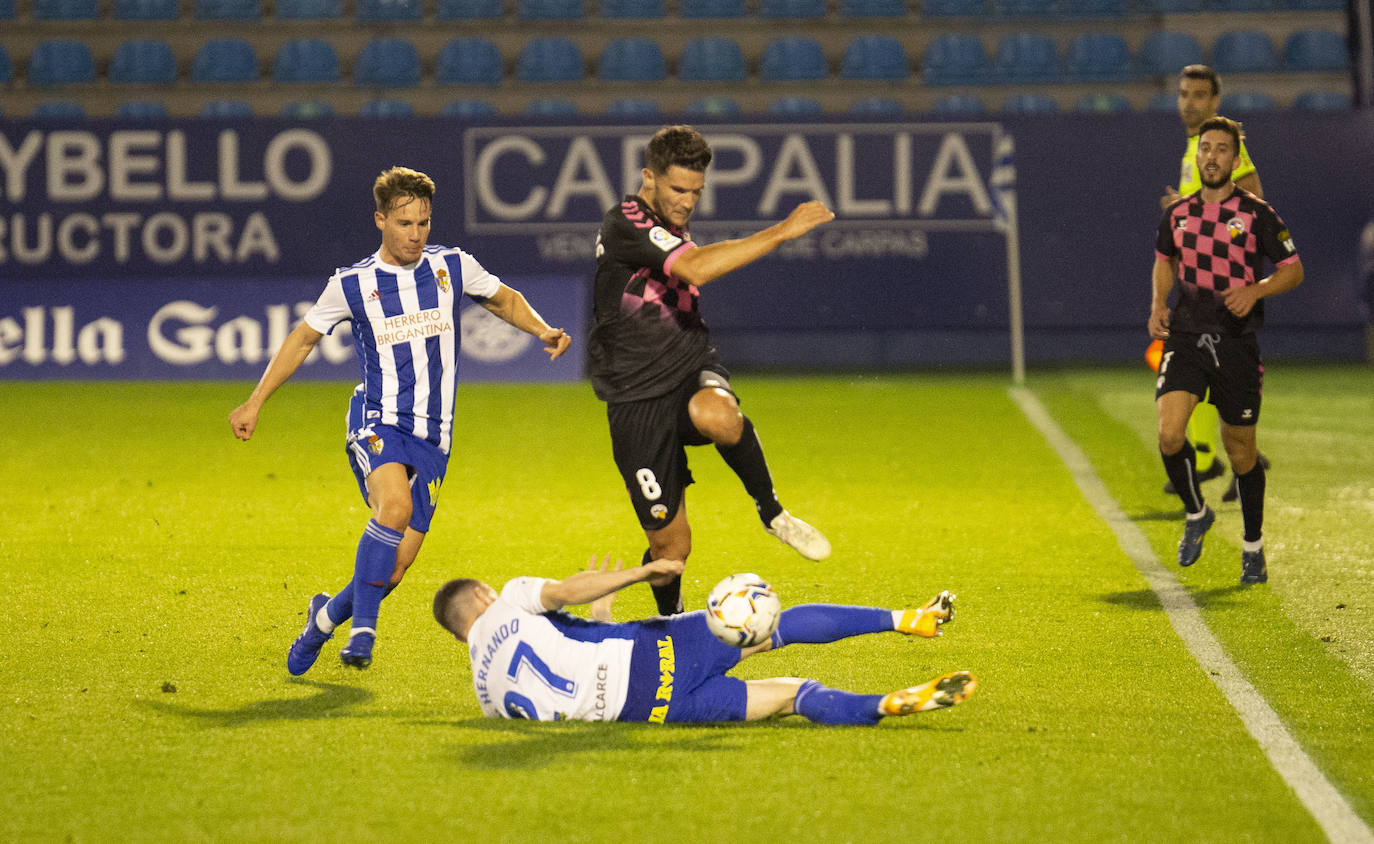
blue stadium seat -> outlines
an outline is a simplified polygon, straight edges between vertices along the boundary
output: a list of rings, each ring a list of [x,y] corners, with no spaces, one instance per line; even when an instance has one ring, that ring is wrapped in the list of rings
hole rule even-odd
[[[1006,18],[1034,17],[1039,18],[1058,16],[1058,0],[992,0],[992,14],[997,17]]]
[[[735,18],[744,17],[746,13],[744,0],[681,0],[678,16],[689,19],[712,18]]]
[[[177,65],[171,46],[163,40],[125,41],[116,47],[108,67],[107,78],[114,83],[147,84],[172,84],[177,79]]]
[[[1268,35],[1254,30],[1235,30],[1220,34],[1212,46],[1213,68],[1220,74],[1270,72],[1279,70],[1278,56]]]
[[[764,18],[781,19],[810,19],[823,18],[826,14],[826,0],[760,0],[759,15]]]
[[[981,18],[988,15],[987,0],[921,0],[921,16],[928,18],[973,17]]]
[[[1007,34],[999,40],[993,62],[994,74],[999,81],[1010,83],[1054,81],[1060,74],[1059,60],[1054,40],[1048,35],[1026,32]]]
[[[515,78],[521,82],[570,82],[582,80],[586,74],[582,54],[574,42],[561,36],[535,37],[527,41],[517,57],[515,65]]]
[[[1132,111],[1130,103],[1123,95],[1117,94],[1098,93],[1084,96],[1075,103],[1075,111],[1082,112],[1116,114]]]
[[[1046,94],[1028,93],[1010,95],[1003,100],[1002,111],[1009,113],[1036,114],[1055,113],[1060,110],[1058,103],[1054,98]]]
[[[1190,33],[1171,31],[1157,31],[1148,35],[1142,43],[1137,58],[1137,68],[1142,75],[1175,77],[1186,65],[1203,63],[1203,51],[1196,37]]]
[[[960,94],[950,94],[938,98],[932,105],[930,111],[935,114],[948,115],[979,114],[985,113],[987,109],[982,99],[976,96]]]
[[[405,39],[392,37],[373,38],[363,45],[354,62],[354,83],[359,86],[400,88],[415,87],[421,79],[421,66],[418,52],[414,45]]]
[[[197,83],[230,82],[253,82],[259,78],[257,58],[253,47],[247,40],[238,38],[209,40],[199,49],[193,59],[191,71],[191,81]]]
[[[1060,8],[1060,12],[1062,16],[1074,18],[1118,18],[1127,16],[1130,12],[1130,5],[1129,0],[1062,0]]]
[[[365,102],[359,109],[358,115],[362,117],[386,118],[393,117],[407,117],[415,115],[414,107],[409,102],[393,99],[384,98]]]
[[[437,0],[436,7],[436,19],[441,21],[450,20],[479,20],[498,19],[503,16],[503,12],[501,0]]]
[[[789,96],[776,99],[770,102],[767,107],[767,113],[778,115],[813,115],[822,114],[824,110],[820,102],[813,98],[801,96]]]
[[[358,0],[355,17],[360,22],[414,22],[422,19],[422,12],[420,0]]]
[[[8,53],[2,44],[0,44],[0,84],[9,83],[13,81],[13,74],[12,63]]]
[[[435,73],[435,83],[497,86],[503,81],[504,72],[501,58],[495,44],[485,37],[470,37],[450,40],[440,50],[436,60]]]
[[[341,73],[339,60],[331,42],[316,38],[300,38],[286,41],[278,49],[273,62],[272,80],[277,83],[331,83],[340,81]],[[293,113],[287,116],[320,116]]]
[[[679,60],[678,76],[682,81],[697,82],[713,82],[744,81],[747,77],[747,68],[741,48],[734,40],[721,36],[707,36],[691,40],[685,46]]]
[[[198,20],[231,20],[249,22],[255,22],[261,20],[262,14],[260,0],[195,0],[194,17]]]
[[[254,117],[254,110],[252,105],[245,101],[217,99],[205,103],[200,112],[200,116],[207,118],[230,119]]]
[[[976,35],[945,34],[937,37],[931,42],[925,54],[921,74],[923,80],[928,84],[973,84],[986,82],[989,71],[989,63],[983,43]]]
[[[1274,0],[1208,0],[1211,12],[1222,14],[1248,13],[1270,11],[1274,9]]]
[[[96,0],[34,0],[33,9],[33,17],[37,20],[91,20],[100,17]]]
[[[667,17],[666,0],[600,0],[600,14],[602,18],[617,19],[654,19]]]
[[[1286,70],[1298,72],[1346,72],[1350,67],[1348,47],[1345,37],[1336,31],[1317,29],[1306,29],[1293,32],[1287,38],[1284,48],[1284,65]]]
[[[538,98],[529,102],[523,110],[522,114],[543,117],[567,117],[579,115],[579,108],[570,100],[562,98]]]
[[[694,117],[734,117],[742,114],[742,109],[737,101],[727,96],[713,95],[695,100],[688,104],[686,113]]]
[[[651,82],[661,81],[667,79],[667,61],[658,43],[648,38],[636,37],[624,37],[611,41],[602,53],[598,62],[597,77],[604,81],[628,81]]]
[[[124,119],[167,119],[169,114],[165,104],[159,101],[144,100],[121,103],[114,111],[114,117]]]
[[[1238,112],[1269,111],[1275,110],[1279,107],[1273,97],[1265,93],[1257,92],[1242,91],[1227,94],[1223,94],[1219,107],[1219,113],[1227,115]]]
[[[622,98],[612,101],[608,106],[605,113],[612,116],[631,117],[650,116],[660,114],[660,109],[656,101],[644,98]]]
[[[896,37],[880,35],[858,35],[851,39],[841,56],[839,74],[842,79],[855,80],[905,81],[910,75],[910,63],[901,42]]]
[[[11,20],[16,17],[15,0],[0,0],[0,20]]]
[[[79,120],[86,117],[85,109],[78,102],[64,100],[62,101],[43,101],[34,106],[31,112],[31,117],[35,119]]]
[[[175,20],[180,17],[179,0],[115,0],[113,7],[113,17],[117,20]]]
[[[41,41],[35,46],[28,63],[26,78],[30,85],[50,86],[93,82],[95,78],[94,61],[91,51],[84,42],[59,39]]]
[[[293,101],[286,104],[283,108],[281,113],[283,117],[298,119],[308,119],[325,118],[334,116],[334,109],[326,103],[310,100],[303,101]]]
[[[816,39],[802,36],[786,36],[769,41],[764,47],[759,68],[760,79],[767,82],[826,79],[829,75],[829,70],[822,46]]]
[[[441,111],[442,116],[469,118],[477,118],[497,115],[498,112],[494,104],[484,100],[464,99],[450,101],[445,104]]]
[[[1295,97],[1292,104],[1292,108],[1313,111],[1349,110],[1352,106],[1352,98],[1348,93],[1333,91],[1304,91]]]
[[[274,7],[275,17],[279,20],[323,20],[336,19],[342,17],[342,5],[341,0],[275,0]]]
[[[1157,112],[1168,112],[1175,113],[1177,110],[1177,94],[1172,92],[1165,92],[1154,95],[1148,102],[1146,106],[1146,111]]]
[[[879,116],[900,116],[906,114],[906,107],[900,102],[889,97],[875,96],[856,100],[850,104],[849,112],[853,114]]]
[[[1090,81],[1125,80],[1132,75],[1132,58],[1128,44],[1121,35],[1113,33],[1085,33],[1072,38],[1065,51],[1065,70],[1068,77],[1075,80]]]
[[[841,0],[840,7],[840,15],[844,18],[864,18],[905,17],[908,13],[907,0]]]
[[[586,16],[582,0],[517,0],[516,5],[517,18],[521,20],[579,20]]]

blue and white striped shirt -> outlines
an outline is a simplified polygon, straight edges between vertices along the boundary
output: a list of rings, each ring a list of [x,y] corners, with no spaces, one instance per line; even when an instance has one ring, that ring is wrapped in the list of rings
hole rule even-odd
[[[461,249],[430,245],[416,264],[404,268],[384,263],[377,253],[350,267],[337,270],[304,320],[314,330],[328,334],[339,322],[351,321],[354,345],[361,365],[365,423],[390,425],[437,446],[445,455],[450,452],[460,336],[454,279],[459,279],[461,291],[476,299],[490,298],[499,290],[500,279],[486,271],[476,259]]]

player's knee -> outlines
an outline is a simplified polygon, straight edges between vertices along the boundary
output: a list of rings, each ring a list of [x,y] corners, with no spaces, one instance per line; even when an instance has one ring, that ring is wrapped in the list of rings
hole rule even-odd
[[[1179,430],[1165,429],[1161,428],[1159,432],[1159,447],[1162,454],[1171,455],[1178,453],[1184,446],[1186,442],[1186,434],[1185,430]]]
[[[691,398],[688,407],[689,415],[693,424],[700,433],[718,444],[729,446],[738,442],[743,430],[743,416],[733,396],[725,390],[718,388],[711,388],[700,391]]]
[[[408,525],[412,514],[412,501],[407,497],[388,499],[380,504],[374,517],[382,525],[397,531],[403,532]]]

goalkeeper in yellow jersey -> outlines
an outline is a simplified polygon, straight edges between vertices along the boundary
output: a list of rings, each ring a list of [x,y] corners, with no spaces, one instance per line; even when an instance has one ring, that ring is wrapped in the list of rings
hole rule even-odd
[[[1180,118],[1189,138],[1182,160],[1178,186],[1167,188],[1159,203],[1162,210],[1182,198],[1203,188],[1196,166],[1199,135],[1198,130],[1204,121],[1218,114],[1221,85],[1219,75],[1210,67],[1203,65],[1188,65],[1180,71],[1177,104]],[[1218,411],[1210,401],[1200,402],[1193,412],[1187,427],[1187,436],[1196,454],[1196,466],[1199,482],[1223,476],[1227,468],[1219,455],[1220,431]],[[1263,193],[1258,173],[1242,140],[1232,179],[1237,186],[1262,199]],[[1158,371],[1164,341],[1157,340],[1147,350],[1146,359],[1152,369]],[[1221,500],[1229,502],[1237,499],[1237,485],[1234,475]],[[1177,494],[1170,481],[1163,489],[1166,494]],[[1261,454],[1258,458],[1267,471],[1270,462]]]

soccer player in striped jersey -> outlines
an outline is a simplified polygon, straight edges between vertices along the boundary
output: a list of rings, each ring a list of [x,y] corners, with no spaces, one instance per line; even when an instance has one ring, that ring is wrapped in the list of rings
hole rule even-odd
[[[1160,201],[1161,209],[1167,208],[1182,197],[1197,192],[1202,186],[1196,164],[1199,128],[1204,121],[1217,115],[1220,102],[1221,81],[1219,75],[1210,67],[1198,64],[1184,67],[1179,75],[1177,104],[1179,115],[1189,138],[1181,160],[1178,188],[1168,186]],[[1227,468],[1218,455],[1221,439],[1217,409],[1209,401],[1199,402],[1188,424],[1188,438],[1195,451],[1199,481],[1204,481],[1223,476]],[[1263,191],[1257,171],[1242,140],[1232,180],[1241,188],[1261,199]],[[1157,340],[1146,354],[1155,370],[1162,349]],[[1223,495],[1222,501],[1234,501],[1237,496],[1235,474]],[[1164,492],[1171,495],[1176,493],[1171,481],[1165,484]],[[1268,469],[1268,460],[1261,454],[1260,459]]]
[[[1304,280],[1303,266],[1286,226],[1273,208],[1231,181],[1241,142],[1240,124],[1219,115],[1201,123],[1196,161],[1202,188],[1166,208],[1158,229],[1148,330],[1152,337],[1165,341],[1156,387],[1159,444],[1164,466],[1184,505],[1188,517],[1178,551],[1178,564],[1189,567],[1200,558],[1203,539],[1216,517],[1203,498],[1197,476],[1194,451],[1185,434],[1187,423],[1203,396],[1210,395],[1220,415],[1222,441],[1236,473],[1244,529],[1241,583],[1264,583],[1268,578],[1262,538],[1265,473],[1256,444],[1264,371],[1256,335],[1264,320],[1263,299],[1292,289]],[[1261,277],[1265,259],[1275,266],[1272,275]],[[1171,312],[1167,301],[1176,287],[1179,295]]]
[[[361,669],[371,665],[379,605],[413,562],[428,531],[446,471],[451,445],[459,347],[458,294],[465,293],[502,320],[540,339],[552,360],[564,354],[572,339],[561,329],[550,327],[519,292],[507,286],[462,249],[428,245],[435,184],[425,173],[397,166],[382,173],[374,182],[375,223],[382,235],[379,250],[352,266],[336,271],[317,301],[283,342],[247,401],[229,414],[233,434],[245,442],[253,435],[263,403],[299,368],[321,338],[341,323],[349,323],[362,374],[348,409],[346,453],[371,516],[357,547],[352,578],[335,596],[320,592],[310,600],[305,628],[288,651],[288,669],[294,676],[308,671],[337,625],[352,617],[349,641],[340,653],[343,664]]]
[[[681,575],[682,561],[653,560],[625,571],[592,560],[588,570],[561,580],[521,577],[508,582],[500,592],[476,579],[451,580],[434,595],[435,620],[465,645],[471,664],[474,690],[484,716],[548,721],[563,720],[682,723],[742,721],[797,714],[819,724],[875,725],[882,719],[952,706],[966,700],[976,690],[976,679],[967,671],[947,673],[919,685],[884,694],[858,694],[827,687],[814,680],[792,677],[744,680],[725,675],[746,657],[794,644],[823,644],[865,634],[891,632],[934,638],[952,616],[954,596],[944,591],[919,609],[898,610],[829,604],[804,604],[784,609],[772,638],[743,650],[721,642],[709,630],[702,611],[613,624],[610,603],[616,591],[635,583],[661,584]],[[562,612],[564,606],[589,604],[591,621]]]

